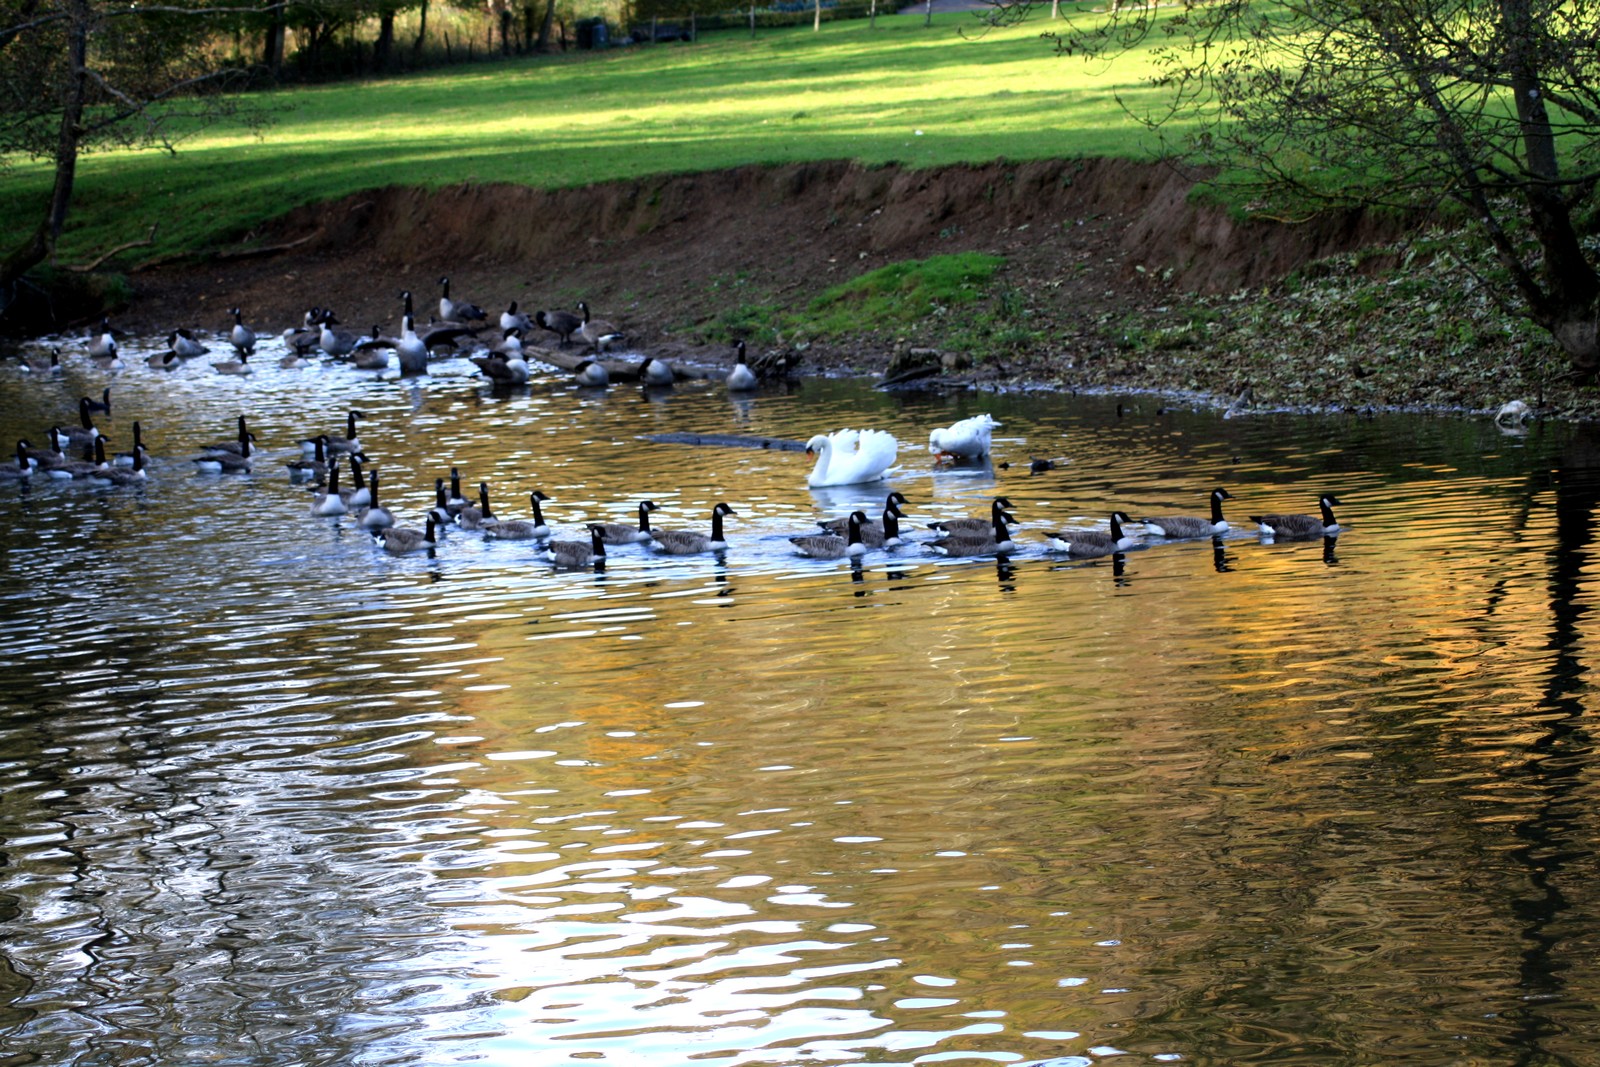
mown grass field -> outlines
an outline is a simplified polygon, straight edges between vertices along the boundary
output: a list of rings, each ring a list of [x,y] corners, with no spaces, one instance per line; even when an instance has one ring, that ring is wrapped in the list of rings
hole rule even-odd
[[[59,250],[60,262],[83,261],[160,225],[150,257],[228,244],[292,207],[380,186],[502,182],[564,187],[649,174],[703,171],[740,165],[840,158],[923,167],[974,161],[1153,155],[1155,143],[1127,114],[1118,96],[1135,109],[1158,98],[1145,88],[1148,59],[1136,54],[1111,67],[1056,56],[1039,33],[1052,25],[1044,17],[1011,29],[984,31],[971,14],[946,14],[924,29],[922,15],[825,24],[820,34],[807,28],[704,35],[699,42],[501,61],[387,79],[257,94],[248,103],[270,110],[272,122],[257,133],[238,124],[197,130],[181,142],[175,155],[154,149],[97,153],[82,159],[73,210]],[[9,243],[35,225],[50,187],[44,165],[14,159],[0,191],[0,238]]]

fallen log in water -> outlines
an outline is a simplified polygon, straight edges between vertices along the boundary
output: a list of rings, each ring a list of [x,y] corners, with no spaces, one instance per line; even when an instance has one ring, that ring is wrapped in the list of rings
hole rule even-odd
[[[722,434],[701,434],[685,432],[671,432],[644,435],[644,439],[657,443],[678,444],[718,447],[736,447],[788,451],[805,451],[806,446],[804,442],[773,438]]]

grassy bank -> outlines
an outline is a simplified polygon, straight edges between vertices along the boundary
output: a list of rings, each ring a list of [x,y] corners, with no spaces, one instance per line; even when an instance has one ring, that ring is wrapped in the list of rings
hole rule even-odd
[[[380,186],[507,182],[555,188],[651,174],[712,170],[740,165],[842,158],[921,167],[972,161],[1149,155],[1153,145],[1112,96],[1118,92],[1138,106],[1147,66],[1136,57],[1110,70],[1056,57],[1038,35],[1046,20],[972,36],[979,24],[970,14],[949,14],[924,29],[921,16],[884,16],[873,31],[865,21],[830,23],[819,33],[804,29],[708,34],[696,43],[522,59],[372,81],[261,94],[252,101],[272,111],[272,123],[258,134],[239,127],[198,130],[173,155],[153,150],[100,153],[84,158],[60,260],[80,262],[160,226],[148,257],[230,244],[289,208]],[[0,194],[0,238],[10,242],[30,227],[48,193],[49,173],[40,165],[17,161]]]

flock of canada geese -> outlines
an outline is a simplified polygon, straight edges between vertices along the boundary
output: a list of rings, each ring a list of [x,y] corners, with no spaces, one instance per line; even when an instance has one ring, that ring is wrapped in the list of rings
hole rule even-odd
[[[543,515],[542,504],[551,498],[538,489],[529,494],[530,517],[506,518],[492,511],[489,485],[481,481],[473,498],[463,495],[459,470],[435,481],[435,503],[416,526],[402,525],[380,499],[380,473],[367,465],[359,434],[360,410],[350,410],[340,433],[316,433],[299,441],[299,455],[283,464],[291,481],[314,487],[309,513],[321,517],[349,516],[391,555],[434,550],[448,528],[476,531],[485,539],[535,541],[545,559],[559,568],[603,567],[607,546],[638,544],[668,555],[721,554],[730,548],[723,521],[738,514],[726,503],[715,504],[706,530],[664,529],[651,525],[656,502],[643,500],[634,523],[585,523],[586,539],[560,540]],[[788,537],[795,553],[809,558],[858,561],[869,552],[911,548],[954,557],[1005,557],[1025,550],[1010,531],[1017,519],[1007,496],[995,496],[986,514],[926,523],[934,538],[915,542],[901,533],[907,497],[891,490],[878,517],[861,510],[819,522],[819,529]],[[0,478],[23,484],[35,479],[73,480],[120,487],[136,486],[147,480],[147,452],[136,420],[128,452],[107,454],[108,438],[95,427],[94,416],[112,410],[108,386],[99,397],[78,400],[78,425],[53,425],[44,444],[18,440],[15,465],[0,466]],[[385,366],[395,354],[403,371],[426,363],[433,348],[456,345],[483,329],[488,316],[481,308],[450,299],[448,278],[441,278],[440,315],[423,335],[416,334],[410,293],[404,293],[401,337],[356,339],[333,329],[338,318],[324,308],[309,311],[301,328],[282,333],[286,367],[318,350],[331,358],[358,361],[361,352],[381,352]],[[1210,494],[1210,515],[1133,516],[1113,511],[1105,528],[1067,528],[1046,532],[1043,548],[1076,559],[1119,555],[1150,540],[1217,538],[1231,531],[1222,506],[1232,495],[1220,486]],[[542,328],[599,353],[622,332],[592,317],[580,301],[577,313],[541,311],[521,317],[514,302],[501,317],[500,341],[470,358],[494,383],[528,379],[519,341],[524,329]],[[870,485],[893,477],[900,443],[886,431],[847,429],[810,438],[805,451],[816,458],[806,482],[813,487]],[[937,462],[987,462],[996,421],[985,413],[930,431],[928,449]],[[245,415],[239,415],[233,437],[204,446],[191,461],[196,472],[221,475],[253,473],[261,457]],[[1332,510],[1341,501],[1324,494],[1317,514],[1263,514],[1249,516],[1263,539],[1335,538],[1341,530]],[[212,365],[219,373],[246,373],[259,340],[236,307],[228,341],[235,358]],[[145,360],[151,367],[166,367],[209,351],[188,329],[167,335],[168,349]],[[103,320],[100,332],[85,343],[85,356],[104,370],[123,366],[109,324]],[[726,377],[729,390],[744,391],[759,386],[738,344],[736,369]],[[604,365],[586,358],[573,371],[580,385],[606,385]],[[47,367],[24,360],[24,369],[60,373],[58,349]],[[639,380],[651,383],[651,359],[639,367]],[[1034,459],[1034,473],[1062,461]]]

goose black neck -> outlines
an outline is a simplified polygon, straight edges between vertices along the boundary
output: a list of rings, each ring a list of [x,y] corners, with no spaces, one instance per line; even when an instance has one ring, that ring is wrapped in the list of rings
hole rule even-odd
[[[1211,517],[1213,524],[1218,524],[1224,521],[1222,506],[1222,496],[1220,491],[1212,493],[1211,500]]]

